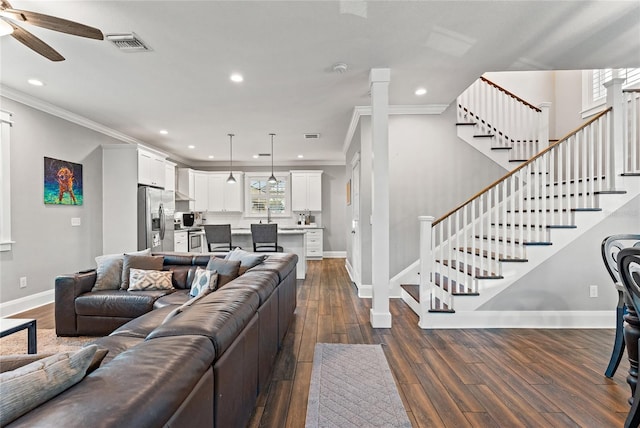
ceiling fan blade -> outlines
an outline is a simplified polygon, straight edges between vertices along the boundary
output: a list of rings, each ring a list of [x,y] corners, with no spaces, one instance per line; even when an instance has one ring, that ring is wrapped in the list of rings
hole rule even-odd
[[[31,33],[24,29],[10,22],[9,23],[14,30],[11,36],[34,51],[52,61],[62,61],[66,59],[54,49]]]
[[[35,12],[8,8],[1,11],[0,14],[4,15],[17,20],[22,20],[19,18],[14,18],[14,16],[21,16],[25,18],[23,22],[44,28],[68,34],[99,40],[103,40],[103,34],[99,29],[72,21],[56,17]]]

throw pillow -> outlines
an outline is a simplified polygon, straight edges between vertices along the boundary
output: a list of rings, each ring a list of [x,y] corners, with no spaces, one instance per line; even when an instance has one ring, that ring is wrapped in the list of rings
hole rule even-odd
[[[91,291],[108,290],[116,290],[121,288],[124,254],[109,254],[96,257],[95,259],[97,267],[96,270],[96,281]],[[150,255],[151,251],[150,248],[135,252],[127,254],[136,255]]]
[[[237,248],[225,255],[225,260],[237,260],[241,262],[239,273],[240,276],[249,269],[261,263],[266,259],[266,255],[259,255]]]
[[[110,254],[96,257],[95,260],[97,265],[96,274],[97,274],[95,283],[91,291],[110,290],[116,290],[120,288],[124,255],[122,254]]]
[[[213,270],[213,271],[197,267],[192,283],[190,292],[190,296],[195,297],[203,293],[207,294],[215,290],[217,286],[218,276],[217,271]]]
[[[164,261],[164,256],[149,256],[125,254],[123,264],[123,268],[121,282],[121,289],[126,290],[129,288],[130,269],[132,268],[148,270],[162,270]]]
[[[84,377],[87,369],[92,361],[97,349],[97,345],[91,345],[74,352],[60,353],[34,362],[15,370],[0,374],[0,395],[2,399],[0,403],[0,426],[4,426],[14,420],[64,391],[78,382]]]
[[[130,268],[129,286],[128,291],[162,290],[169,290],[174,289],[172,282],[172,271],[149,270]]]
[[[211,257],[211,258],[206,267],[207,270],[213,271],[217,271],[218,275],[218,281],[217,288],[221,287],[239,276],[240,261],[225,260],[220,258],[215,257]]]

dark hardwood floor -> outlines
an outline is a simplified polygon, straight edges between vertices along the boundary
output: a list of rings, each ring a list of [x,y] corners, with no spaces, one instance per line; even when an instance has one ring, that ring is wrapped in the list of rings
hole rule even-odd
[[[314,346],[318,342],[382,344],[413,427],[577,427],[621,427],[629,409],[627,402],[630,392],[625,380],[629,366],[625,357],[614,378],[610,380],[603,375],[612,349],[614,330],[469,329],[465,330],[422,330],[417,327],[417,316],[400,300],[392,300],[390,306],[394,326],[390,329],[371,329],[369,322],[370,299],[359,299],[344,267],[344,259],[326,259],[322,261],[310,261],[306,279],[298,283],[298,304],[295,316],[277,360],[271,382],[260,396],[250,427],[304,427]],[[53,328],[53,304],[22,314],[38,319],[38,328]]]

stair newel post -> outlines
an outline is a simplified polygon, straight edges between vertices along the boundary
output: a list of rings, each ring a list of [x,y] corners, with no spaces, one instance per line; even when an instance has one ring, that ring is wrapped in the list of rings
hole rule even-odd
[[[537,148],[536,153],[544,148],[548,147],[549,143],[549,112],[551,104],[550,102],[544,102],[538,105],[538,107],[541,111],[538,115],[538,128],[537,139],[539,144]],[[529,156],[533,156],[535,153],[530,153]]]
[[[434,290],[432,267],[434,263],[432,247],[433,225],[434,217],[430,216],[419,216],[420,226],[420,278],[419,285],[420,307],[420,317],[419,324],[420,328],[428,328],[427,323],[428,315],[431,304],[432,295]]]
[[[608,190],[616,190],[616,176],[621,173],[624,165],[623,156],[624,116],[623,111],[624,105],[623,98],[622,85],[626,78],[619,77],[618,70],[614,69],[612,74],[613,78],[602,85],[607,89],[606,101],[608,107],[612,107],[609,131],[609,148],[606,177],[608,185]]]

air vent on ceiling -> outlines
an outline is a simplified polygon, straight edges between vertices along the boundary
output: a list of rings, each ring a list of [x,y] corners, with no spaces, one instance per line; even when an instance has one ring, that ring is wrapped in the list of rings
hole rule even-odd
[[[304,138],[307,139],[318,139],[320,138],[320,134],[318,133],[306,133],[305,135],[304,133]]]
[[[112,43],[115,47],[124,52],[137,52],[150,51],[151,49],[134,33],[122,33],[118,34],[108,34],[104,37]]]

